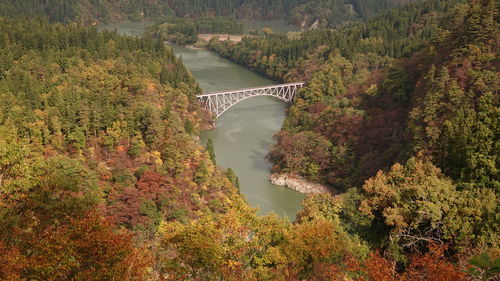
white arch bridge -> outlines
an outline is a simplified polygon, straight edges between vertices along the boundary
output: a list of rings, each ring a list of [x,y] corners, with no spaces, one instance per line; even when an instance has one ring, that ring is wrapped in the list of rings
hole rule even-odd
[[[197,96],[198,101],[208,110],[215,114],[216,118],[217,118],[234,105],[249,98],[257,96],[273,96],[287,103],[292,102],[298,90],[304,86],[304,83],[301,82],[297,83],[292,83],[245,89],[235,90],[203,94]]]

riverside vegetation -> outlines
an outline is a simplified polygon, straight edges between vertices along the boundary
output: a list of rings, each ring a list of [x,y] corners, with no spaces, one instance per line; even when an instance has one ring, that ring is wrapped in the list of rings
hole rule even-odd
[[[257,216],[238,193],[236,174],[218,169],[212,144],[202,149],[195,139],[211,117],[197,104],[195,95],[201,91],[187,70],[161,40],[125,36],[76,24],[50,23],[43,19],[0,17],[0,280],[440,280],[492,280],[498,276],[499,263],[498,226],[498,128],[500,112],[498,105],[498,4],[493,0],[449,1],[418,1],[365,21],[330,30],[305,31],[298,40],[278,33],[248,38],[239,43],[210,41],[210,49],[280,81],[307,80],[291,108],[270,156],[275,172],[295,174],[342,190],[340,195],[320,194],[307,196],[294,223],[273,215]],[[15,11],[26,1],[1,1],[3,6]],[[109,6],[113,8],[114,1],[95,1]]]

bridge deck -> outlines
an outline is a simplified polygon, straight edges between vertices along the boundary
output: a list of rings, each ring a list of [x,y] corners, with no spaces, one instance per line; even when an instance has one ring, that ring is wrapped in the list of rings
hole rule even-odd
[[[216,95],[226,94],[240,92],[256,90],[263,90],[270,89],[287,87],[292,86],[302,86],[305,84],[301,82],[296,82],[298,83],[293,83],[279,84],[261,87],[246,88],[234,90],[230,90],[215,92],[206,93],[198,95],[196,96],[199,97],[206,97]]]

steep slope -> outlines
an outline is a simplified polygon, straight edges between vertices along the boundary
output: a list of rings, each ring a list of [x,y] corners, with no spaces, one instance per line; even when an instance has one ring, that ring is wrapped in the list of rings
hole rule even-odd
[[[79,280],[145,279],[154,261],[147,247],[157,237],[161,221],[176,221],[180,222],[237,209],[249,210],[231,182],[222,171],[217,170],[207,154],[197,145],[197,136],[203,114],[193,96],[199,91],[194,80],[170,49],[161,42],[119,35],[113,32],[98,32],[93,28],[76,25],[49,24],[39,20],[19,20],[0,18],[0,63],[0,259],[4,262],[11,251],[18,260],[16,268],[0,268],[0,280],[19,280],[31,279],[50,280]],[[13,274],[11,279],[3,274]]]
[[[296,174],[347,192],[342,197],[355,207],[343,209],[344,226],[387,251],[385,255],[404,262],[401,254],[410,249],[421,248],[428,242],[449,244],[453,251],[464,252],[479,247],[499,249],[495,237],[498,232],[498,212],[499,172],[498,127],[500,116],[498,87],[499,49],[498,40],[499,28],[498,5],[495,1],[481,0],[456,5],[445,14],[425,13],[406,32],[420,34],[413,26],[422,23],[421,30],[433,31],[420,37],[422,44],[416,51],[396,60],[376,56],[379,47],[359,53],[357,48],[325,50],[310,54],[306,60],[298,63],[297,78],[314,68],[309,65],[321,65],[309,81],[308,86],[300,92],[289,112],[282,131],[276,136],[277,144],[268,157],[275,163],[274,172]],[[369,216],[370,221],[364,221],[358,212]],[[382,41],[397,42],[398,38],[394,37]],[[388,25],[378,25],[384,31]],[[432,1],[434,5],[439,5],[439,1]]]
[[[496,178],[493,141],[496,137],[493,123],[479,125],[480,118],[468,125],[462,123],[457,126],[464,129],[468,126],[485,126],[483,144],[474,144],[473,138],[468,140],[469,148],[462,147],[465,143],[458,144],[458,135],[450,136],[454,122],[467,122],[454,114],[463,114],[472,118],[482,110],[487,110],[484,123],[495,120],[496,89],[498,81],[494,78],[497,50],[495,34],[498,28],[494,14],[485,11],[496,8],[490,3],[482,3],[483,7],[468,12],[460,5],[456,6],[446,18],[432,20],[423,16],[430,28],[422,28],[432,32],[421,38],[421,50],[408,58],[391,63],[387,58],[377,57],[365,51],[365,55],[354,54],[358,49],[354,47],[343,52],[344,48],[328,53],[328,57],[290,111],[284,127],[285,131],[294,134],[300,132],[311,131],[321,135],[346,154],[340,158],[350,157],[350,168],[342,164],[328,167],[320,165],[326,171],[338,168],[348,174],[323,174],[330,182],[347,177],[360,180],[370,177],[379,169],[391,165],[391,161],[403,160],[414,152],[431,153],[437,165],[456,180],[490,181]],[[482,150],[476,152],[493,161],[486,165],[493,168],[480,167],[473,154],[464,153],[473,146]],[[436,27],[439,21],[448,24],[449,29]],[[472,170],[485,172],[486,174],[472,176]],[[283,165],[278,155],[272,154],[273,159]],[[484,15],[478,16],[476,10],[483,11]],[[479,25],[484,25],[484,31],[479,31]],[[472,86],[478,82],[483,86]],[[464,165],[474,165],[467,169]],[[388,39],[394,43],[399,40]],[[375,52],[379,48],[370,48]],[[334,163],[332,158],[327,163]],[[493,188],[497,183],[491,182]],[[300,70],[295,75],[300,76]]]

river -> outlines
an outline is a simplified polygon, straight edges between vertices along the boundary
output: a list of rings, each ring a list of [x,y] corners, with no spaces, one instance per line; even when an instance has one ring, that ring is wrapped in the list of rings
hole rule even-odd
[[[217,119],[215,129],[201,133],[201,145],[206,144],[207,139],[211,138],[214,142],[217,164],[223,168],[231,167],[239,177],[241,192],[249,204],[260,209],[260,214],[274,213],[293,220],[297,211],[301,208],[300,204],[305,195],[283,187],[272,185],[269,181],[271,165],[265,158],[273,142],[273,135],[279,131],[284,120],[287,107],[285,103],[271,97],[255,97],[238,103]],[[207,50],[196,50],[178,46],[172,46],[176,55],[182,57],[184,63],[191,72],[205,92],[218,91],[271,85],[276,83],[244,68]],[[97,28],[115,29],[119,32],[140,36],[148,25],[144,23],[122,23],[101,26]],[[284,28],[282,22],[280,28]]]

